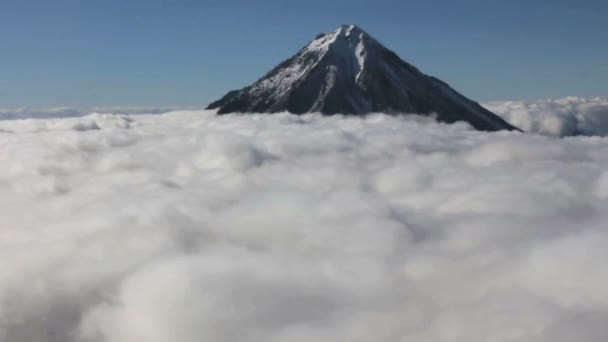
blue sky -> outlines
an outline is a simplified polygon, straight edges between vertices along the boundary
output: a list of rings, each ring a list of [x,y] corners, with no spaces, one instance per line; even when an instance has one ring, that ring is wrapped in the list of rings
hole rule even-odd
[[[279,62],[293,54],[318,33],[332,31],[341,23],[356,23],[405,59],[427,73],[439,77],[467,96],[480,101],[577,96],[608,96],[608,0],[452,0],[438,1],[376,0],[372,1],[352,0],[257,0],[165,0],[130,1],[62,0],[0,0],[0,107],[37,106],[204,105],[230,90],[249,84]]]

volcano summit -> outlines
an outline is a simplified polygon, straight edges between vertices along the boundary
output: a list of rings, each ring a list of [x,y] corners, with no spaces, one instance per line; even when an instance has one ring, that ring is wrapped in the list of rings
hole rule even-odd
[[[496,115],[460,94],[439,79],[426,75],[402,59],[364,31],[353,25],[343,25],[333,32],[319,35],[295,55],[281,63],[252,85],[228,93],[220,99],[210,104],[207,109],[218,109],[218,114],[238,112],[271,113],[286,111],[297,114],[316,112],[327,114],[348,114],[361,115],[374,112],[397,114],[415,113],[434,116],[440,121],[447,122],[466,121],[479,130],[493,131],[517,129]]]

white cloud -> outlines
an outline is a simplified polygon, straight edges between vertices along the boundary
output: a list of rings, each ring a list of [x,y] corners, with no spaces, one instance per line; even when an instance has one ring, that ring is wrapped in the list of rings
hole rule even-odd
[[[556,136],[586,135],[597,136],[608,136],[608,97],[589,98],[568,97],[562,99],[552,100],[493,102],[484,105],[490,110],[502,116],[505,120],[527,132],[538,133],[545,135]]]
[[[82,117],[0,121],[0,217],[0,341],[20,342],[245,341],[467,341],[605,341],[608,312],[608,272],[606,266],[608,235],[608,138],[582,136],[563,139],[513,132],[486,133],[473,131],[463,124],[443,125],[423,118],[374,115],[365,118],[277,115],[230,115],[218,117],[207,111],[183,111],[157,115],[92,114]]]

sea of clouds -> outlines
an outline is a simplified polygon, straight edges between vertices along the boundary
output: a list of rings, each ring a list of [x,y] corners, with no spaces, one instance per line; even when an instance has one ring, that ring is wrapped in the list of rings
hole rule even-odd
[[[425,118],[372,115],[365,118],[278,115],[230,115],[218,117],[208,111],[177,111],[159,115],[94,114],[78,117],[0,121],[0,342],[201,342],[367,342],[424,341],[477,342],[605,342],[608,335],[608,138],[583,136],[560,138],[515,132],[479,133],[465,124],[444,125]],[[503,104],[504,111],[513,113],[524,103]]]

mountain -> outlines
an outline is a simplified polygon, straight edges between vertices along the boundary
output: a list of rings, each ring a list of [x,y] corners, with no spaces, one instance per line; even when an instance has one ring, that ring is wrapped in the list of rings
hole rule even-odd
[[[327,114],[349,114],[360,115],[373,112],[382,112],[394,114],[411,113],[433,115],[440,121],[447,122],[466,121],[479,130],[492,131],[517,129],[496,115],[460,94],[443,81],[424,74],[415,67],[409,64],[357,26],[343,25],[333,32],[319,35],[295,55],[281,63],[253,84],[239,90],[230,91],[225,96],[209,105],[207,109],[217,109],[219,114],[239,112],[270,113],[286,111],[297,114],[316,112]]]

